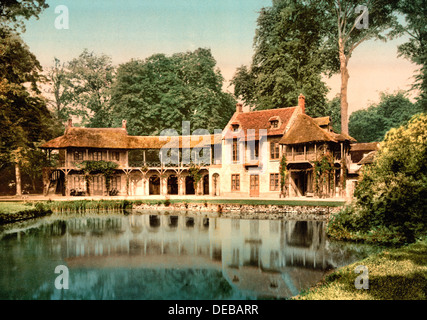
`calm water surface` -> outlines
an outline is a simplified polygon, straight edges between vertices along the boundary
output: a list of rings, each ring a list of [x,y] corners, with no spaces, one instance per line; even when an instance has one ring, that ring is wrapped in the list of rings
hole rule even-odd
[[[327,270],[349,264],[366,256],[370,248],[362,245],[347,245],[328,241],[325,232],[325,223],[316,221],[268,220],[250,220],[198,217],[169,214],[152,214],[146,213],[91,215],[55,215],[34,221],[4,226],[0,230],[0,299],[238,299],[289,298],[317,283]],[[63,264],[69,268],[69,290],[59,290],[55,288],[55,267]]]

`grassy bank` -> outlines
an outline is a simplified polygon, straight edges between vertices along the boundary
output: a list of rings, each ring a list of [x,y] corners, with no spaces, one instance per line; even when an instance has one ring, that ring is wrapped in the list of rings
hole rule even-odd
[[[13,202],[0,202],[0,225],[3,224],[9,223],[41,217],[51,214],[53,212],[47,206],[41,203],[31,204],[33,203]]]
[[[402,300],[423,300],[427,299],[427,238],[409,245],[398,248],[384,250],[380,253],[372,255],[363,260],[337,270],[326,277],[319,285],[296,297],[295,299],[318,300]],[[355,283],[356,277],[360,275],[354,272],[357,265],[363,265],[368,268],[369,284],[369,289],[355,289]]]
[[[0,214],[11,214],[35,208],[34,204],[30,203],[18,202],[0,202]]]

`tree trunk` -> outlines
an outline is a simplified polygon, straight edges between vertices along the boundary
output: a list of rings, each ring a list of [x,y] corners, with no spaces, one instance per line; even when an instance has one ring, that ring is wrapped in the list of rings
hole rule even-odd
[[[18,163],[15,163],[15,167],[16,183],[16,194],[17,196],[21,196],[22,195],[21,182],[21,175],[20,168]]]
[[[341,132],[348,135],[348,109],[347,92],[349,76],[347,65],[348,61],[344,50],[344,44],[342,38],[339,41],[339,55],[340,61],[341,83],[340,99],[341,101]]]

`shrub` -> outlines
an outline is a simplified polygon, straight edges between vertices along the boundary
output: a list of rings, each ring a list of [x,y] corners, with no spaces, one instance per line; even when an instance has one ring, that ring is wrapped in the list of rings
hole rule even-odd
[[[427,233],[427,115],[420,114],[413,117],[408,124],[396,129],[390,130],[383,141],[373,164],[368,167],[364,167],[362,171],[362,177],[355,191],[356,201],[343,210],[332,219],[328,227],[328,232],[331,236],[367,239],[381,239],[387,242],[401,241],[406,242],[414,242],[416,238],[421,237]]]

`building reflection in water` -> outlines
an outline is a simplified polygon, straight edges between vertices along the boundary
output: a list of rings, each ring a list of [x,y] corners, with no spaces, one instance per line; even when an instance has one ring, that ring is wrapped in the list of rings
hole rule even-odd
[[[253,293],[258,297],[290,297],[320,280],[325,270],[339,266],[334,261],[333,253],[328,251],[323,221],[248,220],[182,216],[174,215],[156,215],[142,214],[140,215],[74,218],[53,223],[46,232],[56,235],[55,245],[51,249],[56,251],[66,262],[70,269],[77,268],[107,268],[186,269],[214,269],[219,270],[230,285],[241,292]]]

